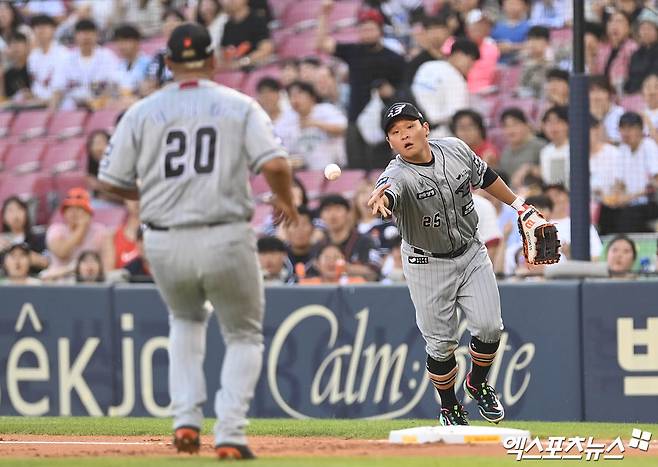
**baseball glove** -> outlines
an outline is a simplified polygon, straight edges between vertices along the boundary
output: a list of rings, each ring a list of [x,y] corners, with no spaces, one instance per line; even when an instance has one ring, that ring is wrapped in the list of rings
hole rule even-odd
[[[559,251],[560,243],[555,225],[547,221],[544,217],[534,206],[528,205],[524,205],[524,211],[519,211],[518,226],[523,243],[523,250],[527,263],[532,265],[557,263],[560,259],[560,255]]]

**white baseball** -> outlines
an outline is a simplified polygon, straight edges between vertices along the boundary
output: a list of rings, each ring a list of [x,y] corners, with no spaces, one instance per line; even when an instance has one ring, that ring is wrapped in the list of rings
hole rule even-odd
[[[337,164],[333,163],[327,165],[324,169],[324,174],[325,178],[331,181],[336,180],[341,174],[341,169]]]

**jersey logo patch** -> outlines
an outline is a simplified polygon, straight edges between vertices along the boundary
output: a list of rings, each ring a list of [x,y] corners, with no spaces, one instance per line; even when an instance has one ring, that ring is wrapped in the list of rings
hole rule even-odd
[[[433,188],[416,194],[418,200],[421,200],[435,196],[436,196],[436,192]]]
[[[455,194],[458,194],[462,196],[462,197],[466,197],[470,192],[470,178],[469,180],[468,178],[463,181],[455,191]]]
[[[462,208],[462,215],[465,216],[471,213],[474,209],[474,203],[472,199],[471,201],[464,206]]]
[[[408,262],[411,264],[429,264],[429,259],[428,257],[420,256],[412,256],[408,257]]]

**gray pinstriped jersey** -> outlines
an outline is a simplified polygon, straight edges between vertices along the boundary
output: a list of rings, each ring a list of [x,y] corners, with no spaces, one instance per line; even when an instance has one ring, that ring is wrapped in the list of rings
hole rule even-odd
[[[256,173],[265,161],[287,154],[274,136],[270,119],[264,111],[253,99],[236,91],[207,80],[181,83],[173,83],[132,106],[124,115],[111,139],[99,171],[99,179],[122,188],[133,188],[139,185],[142,221],[165,227],[172,227],[220,222],[244,222],[251,218],[253,207],[248,180],[249,170]]]
[[[456,138],[429,139],[434,161],[431,165],[420,165],[406,162],[399,154],[392,160],[377,182],[377,186],[388,182],[392,186],[386,190],[393,198],[392,211],[403,239],[410,245],[429,251],[442,254],[451,252],[460,248],[476,235],[478,220],[471,194],[471,187],[480,187],[487,165],[462,141]]]

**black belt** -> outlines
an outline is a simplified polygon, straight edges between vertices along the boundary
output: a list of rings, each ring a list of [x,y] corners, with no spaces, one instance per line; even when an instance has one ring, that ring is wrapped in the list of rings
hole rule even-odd
[[[437,258],[448,258],[452,259],[460,256],[467,250],[470,243],[466,243],[461,247],[451,252],[445,253],[436,253],[427,251],[414,247],[412,247],[413,252],[420,255],[432,257]]]
[[[229,222],[219,221],[217,222],[202,224],[185,225],[178,227],[168,227],[160,226],[150,223],[146,223],[144,224],[148,229],[156,231],[168,231],[174,228],[189,228],[208,227],[212,227],[228,223]]]

